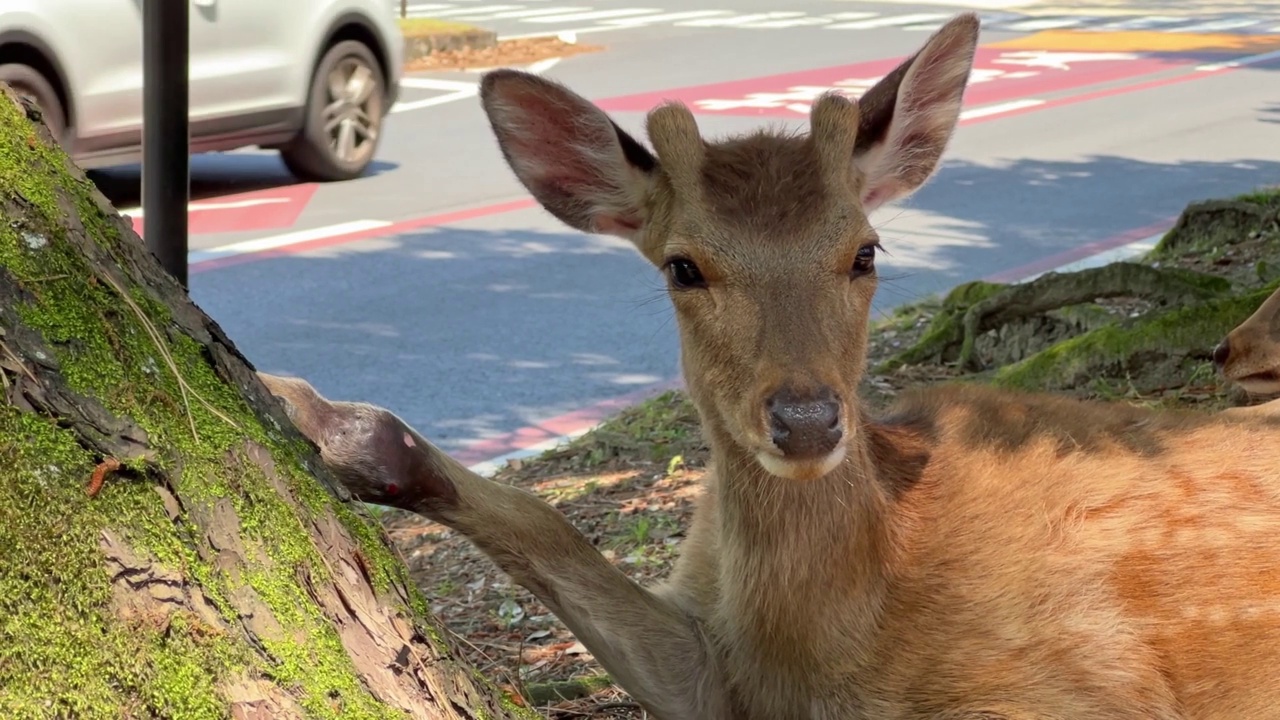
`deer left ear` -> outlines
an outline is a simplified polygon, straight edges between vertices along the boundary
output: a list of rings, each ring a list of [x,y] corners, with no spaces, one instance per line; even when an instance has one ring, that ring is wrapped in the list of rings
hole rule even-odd
[[[480,84],[480,100],[505,160],[518,179],[547,211],[569,226],[584,232],[611,234],[637,242],[647,218],[646,198],[658,163],[650,151],[616,125],[602,110],[564,85],[530,73],[500,68],[484,75]]]
[[[919,189],[935,172],[959,120],[963,97],[971,71],[979,35],[979,21],[976,13],[963,13],[954,18],[933,34],[916,54],[899,65],[859,99],[859,126],[853,161],[864,178],[861,198],[865,211],[869,212],[884,204],[907,196]]]

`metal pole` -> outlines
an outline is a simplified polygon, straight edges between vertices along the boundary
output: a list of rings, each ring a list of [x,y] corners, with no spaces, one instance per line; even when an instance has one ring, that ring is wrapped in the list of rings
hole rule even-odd
[[[143,111],[142,205],[145,219],[144,233],[146,245],[162,264],[185,288],[188,280],[187,254],[188,250],[187,207],[189,199],[189,0],[143,0]]]

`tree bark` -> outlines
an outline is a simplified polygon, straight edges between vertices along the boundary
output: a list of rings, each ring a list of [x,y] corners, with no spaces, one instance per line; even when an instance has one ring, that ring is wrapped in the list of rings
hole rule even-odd
[[[36,718],[345,718],[493,719],[531,717],[459,658],[378,527],[334,480],[228,338],[153,258],[126,222],[52,141],[36,108],[0,88],[0,397],[0,718]]]

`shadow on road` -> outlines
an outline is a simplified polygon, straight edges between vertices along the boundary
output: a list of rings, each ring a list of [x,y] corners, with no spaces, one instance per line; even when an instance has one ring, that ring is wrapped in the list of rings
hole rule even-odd
[[[660,275],[625,242],[585,234],[441,227],[192,275],[191,295],[228,333],[260,370],[304,376],[335,398],[364,400],[390,406],[449,450],[670,379],[677,373],[677,347],[671,311]]]
[[[1105,154],[1072,161],[1013,159],[990,165],[961,161],[948,161],[932,181],[899,208],[883,211],[872,218],[888,254],[884,264],[898,274],[903,297],[885,298],[883,283],[879,303],[895,304],[932,292],[945,292],[959,283],[1014,269],[1037,260],[1176,217],[1190,201],[1236,195],[1280,181],[1280,161],[1246,159],[1205,162],[1157,163]],[[926,233],[895,232],[895,216],[908,207],[927,226]]]
[[[191,156],[190,185],[190,196],[193,201],[229,195],[288,186],[299,183],[275,153],[208,153]],[[137,207],[141,204],[141,165],[134,164],[86,172],[90,178],[117,209]],[[377,175],[399,167],[394,163],[375,160],[366,172],[366,177]]]

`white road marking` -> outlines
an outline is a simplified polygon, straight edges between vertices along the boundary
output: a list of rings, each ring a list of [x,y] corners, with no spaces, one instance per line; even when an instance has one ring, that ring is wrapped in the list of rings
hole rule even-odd
[[[689,19],[723,15],[732,12],[724,10],[701,10],[697,11],[685,11],[638,17],[610,19],[603,21],[605,24],[622,27],[630,27],[661,22],[670,22]]]
[[[618,17],[632,15],[643,15],[663,12],[656,8],[625,8],[623,9],[606,10],[542,17],[529,18],[522,21],[531,23],[574,22]]]
[[[859,11],[861,12],[844,12],[829,14],[826,16],[834,20],[859,20],[877,17],[880,14],[872,12]]]
[[[420,100],[398,102],[391,108],[390,113],[397,113],[426,108],[476,97],[479,91],[478,84],[470,88],[457,90],[448,94]]]
[[[949,19],[953,15],[945,13],[916,13],[903,15],[889,16],[824,26],[828,29],[871,29],[903,25],[915,24],[933,21],[943,21]]]
[[[433,78],[411,77],[403,77],[401,81],[401,86],[418,89],[441,90],[457,91],[469,89],[476,84],[468,82],[439,79]]]
[[[1178,28],[1178,32],[1195,33],[1213,33],[1247,27],[1258,24],[1262,20],[1259,18],[1239,18],[1233,19],[1229,18],[1227,19],[1215,20]]]
[[[580,6],[578,7],[558,7],[530,9],[492,13],[480,15],[471,15],[459,17],[458,20],[474,21],[500,19],[521,19],[547,15],[555,15],[590,10],[590,7]]]
[[[1004,24],[1001,28],[1021,32],[1034,32],[1044,30],[1070,28],[1084,23],[1082,18],[1049,18],[1045,19],[1033,19]]]
[[[1139,30],[1157,28],[1161,25],[1174,24],[1187,21],[1186,17],[1166,16],[1147,16],[1108,22],[1096,27],[1096,29],[1111,30]]]
[[[827,18],[808,16],[802,15],[792,19],[783,19],[749,23],[738,26],[739,27],[758,29],[767,29],[822,25],[830,24],[831,20]]]
[[[243,208],[269,204],[290,203],[292,198],[253,198],[244,200],[220,202],[214,201],[206,201],[188,203],[188,212],[193,212]],[[119,213],[135,218],[144,218],[144,209],[140,207],[118,209]]]
[[[386,227],[392,225],[390,221],[366,219],[281,234],[215,247],[194,250],[188,253],[188,263],[194,263],[212,259],[248,254],[281,248],[301,243]]]
[[[973,108],[961,112],[959,117],[961,121],[991,116],[1043,105],[1047,101],[1040,99],[1029,98]]]

